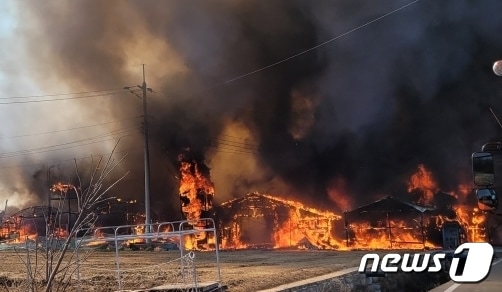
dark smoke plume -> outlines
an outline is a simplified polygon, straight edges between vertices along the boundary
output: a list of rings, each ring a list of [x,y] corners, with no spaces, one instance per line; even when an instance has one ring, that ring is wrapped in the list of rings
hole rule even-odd
[[[187,146],[204,159],[211,169],[216,188],[215,200],[220,202],[255,190],[274,193],[318,206],[342,207],[330,195],[338,192],[349,198],[353,207],[384,195],[405,193],[407,180],[420,164],[424,164],[434,175],[443,191],[455,190],[458,185],[470,182],[470,154],[500,132],[488,109],[492,107],[501,113],[502,80],[490,72],[493,61],[502,58],[502,19],[494,13],[502,10],[502,2],[494,0],[474,1],[467,0],[419,1],[378,20],[374,20],[410,2],[393,0],[381,1],[225,1],[24,1],[22,7],[23,24],[19,32],[26,43],[30,62],[36,68],[50,68],[49,73],[71,88],[102,89],[141,84],[141,68],[135,64],[147,63],[147,83],[157,93],[148,95],[151,120],[152,200],[157,212],[168,219],[179,216],[176,157]],[[141,104],[134,96],[126,94],[97,104],[81,102],[80,106],[86,121],[105,114],[117,119],[141,115]],[[132,171],[127,180],[116,189],[118,193],[140,199],[143,193],[141,139],[140,135],[125,142],[129,148],[136,149],[123,167]],[[292,56],[337,36],[341,37],[319,48],[242,78],[234,78]],[[35,76],[41,84],[44,76]]]

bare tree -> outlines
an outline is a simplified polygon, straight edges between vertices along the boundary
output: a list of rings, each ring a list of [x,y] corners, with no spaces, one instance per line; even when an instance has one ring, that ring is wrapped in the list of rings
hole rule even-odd
[[[44,291],[63,291],[70,287],[73,277],[77,270],[79,262],[86,258],[85,253],[77,254],[81,246],[80,241],[74,239],[78,236],[84,236],[88,234],[76,234],[86,229],[85,233],[90,232],[98,217],[98,207],[107,201],[114,198],[106,194],[130,172],[127,172],[117,179],[107,184],[107,179],[110,175],[125,158],[124,156],[117,160],[113,158],[117,146],[116,144],[111,154],[106,158],[102,156],[91,160],[91,169],[88,180],[84,183],[84,178],[81,174],[75,158],[75,166],[76,186],[70,182],[66,184],[60,184],[56,187],[63,187],[62,194],[54,206],[48,206],[48,214],[44,215],[47,227],[46,231],[45,244],[40,246],[37,241],[35,249],[31,249],[26,240],[26,257],[19,256],[26,267],[27,279],[27,290],[36,292],[37,286],[41,288],[41,284],[37,284],[37,278],[44,284]],[[60,235],[60,230],[55,223],[61,219],[65,199],[70,189],[75,193],[76,206],[74,212],[75,218],[72,225],[68,226],[64,236]]]

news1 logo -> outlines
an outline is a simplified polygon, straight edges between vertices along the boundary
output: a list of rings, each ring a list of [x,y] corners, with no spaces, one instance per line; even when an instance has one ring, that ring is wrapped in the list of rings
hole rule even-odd
[[[481,281],[487,276],[490,271],[494,252],[492,245],[488,243],[463,243],[453,252],[453,256],[449,270],[449,276],[454,282],[461,283],[473,283]],[[416,254],[412,255],[408,253],[400,254],[386,254],[380,262],[380,255],[372,253],[373,254],[367,254],[362,257],[358,271],[364,273],[369,260],[373,260],[370,272],[377,273],[379,266],[382,272],[389,273],[396,273],[400,270],[405,273],[418,272],[438,272],[443,269],[441,261],[446,259],[446,253],[424,254]]]

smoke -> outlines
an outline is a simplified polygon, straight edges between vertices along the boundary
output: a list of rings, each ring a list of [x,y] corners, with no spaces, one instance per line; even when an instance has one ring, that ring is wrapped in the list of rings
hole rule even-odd
[[[406,191],[408,178],[422,163],[433,173],[441,188],[448,192],[469,181],[469,155],[498,133],[497,125],[487,109],[491,106],[495,109],[502,90],[502,82],[491,70],[492,63],[502,57],[501,19],[491,14],[502,9],[500,1],[419,1],[398,10],[409,2],[396,0],[380,1],[274,1],[258,2],[226,1],[54,1],[41,3],[27,0],[18,5],[19,21],[16,38],[22,50],[16,53],[32,69],[14,74],[32,80],[45,92],[114,89],[142,84],[141,63],[146,63],[146,78],[155,93],[148,95],[151,141],[152,204],[158,213],[170,218],[179,216],[177,155],[187,146],[209,165],[216,189],[215,200],[220,202],[255,190],[273,192],[311,204],[344,208],[351,204],[365,203],[383,194],[398,194]],[[1,129],[2,133],[27,130],[37,120],[45,129],[56,130],[75,124],[83,125],[125,119],[131,120],[78,132],[83,138],[141,124],[141,100],[126,92],[120,95],[62,102],[23,108],[23,118]],[[143,193],[142,130],[137,129],[119,143],[120,149],[130,154],[120,169],[132,172],[116,189],[124,197],[141,198]],[[3,186],[15,180],[20,185],[31,186],[33,169],[23,169],[2,178]],[[117,139],[67,153],[63,157],[109,152]],[[29,156],[29,162],[62,159],[60,151]],[[266,67],[329,40],[334,39],[325,45],[273,66]],[[69,131],[65,138],[51,139],[51,143],[62,143],[74,133]],[[1,144],[11,151],[22,146],[14,144]],[[337,205],[339,193],[348,198]],[[36,137],[36,145],[41,145],[45,136]],[[266,68],[253,74],[243,75],[259,68]],[[17,88],[11,95],[23,93]],[[27,193],[38,194],[33,187]]]

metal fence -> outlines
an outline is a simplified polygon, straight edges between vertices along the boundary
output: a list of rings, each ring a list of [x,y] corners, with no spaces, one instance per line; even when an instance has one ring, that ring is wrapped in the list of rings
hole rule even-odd
[[[119,291],[151,288],[161,286],[166,290],[173,291],[196,291],[200,287],[206,285],[221,287],[221,276],[219,251],[216,228],[212,218],[204,218],[196,222],[186,221],[164,222],[160,223],[98,227],[78,230],[75,242],[77,265],[75,274],[78,288],[89,292],[94,287],[100,291]],[[196,254],[199,250],[206,258],[208,253],[214,254],[214,274],[217,279],[205,279],[201,281],[196,269]],[[126,253],[130,255],[135,253],[131,251],[132,246],[137,249],[142,248],[151,252],[153,248],[169,250],[159,252],[159,259],[156,263],[132,262],[126,258]],[[205,251],[200,251],[200,247],[189,244],[195,238],[205,238],[207,242],[204,246]],[[110,251],[114,254],[112,261],[106,260],[97,260],[98,257],[110,259]],[[104,252],[96,252],[100,249]],[[179,255],[175,250],[179,250]]]

